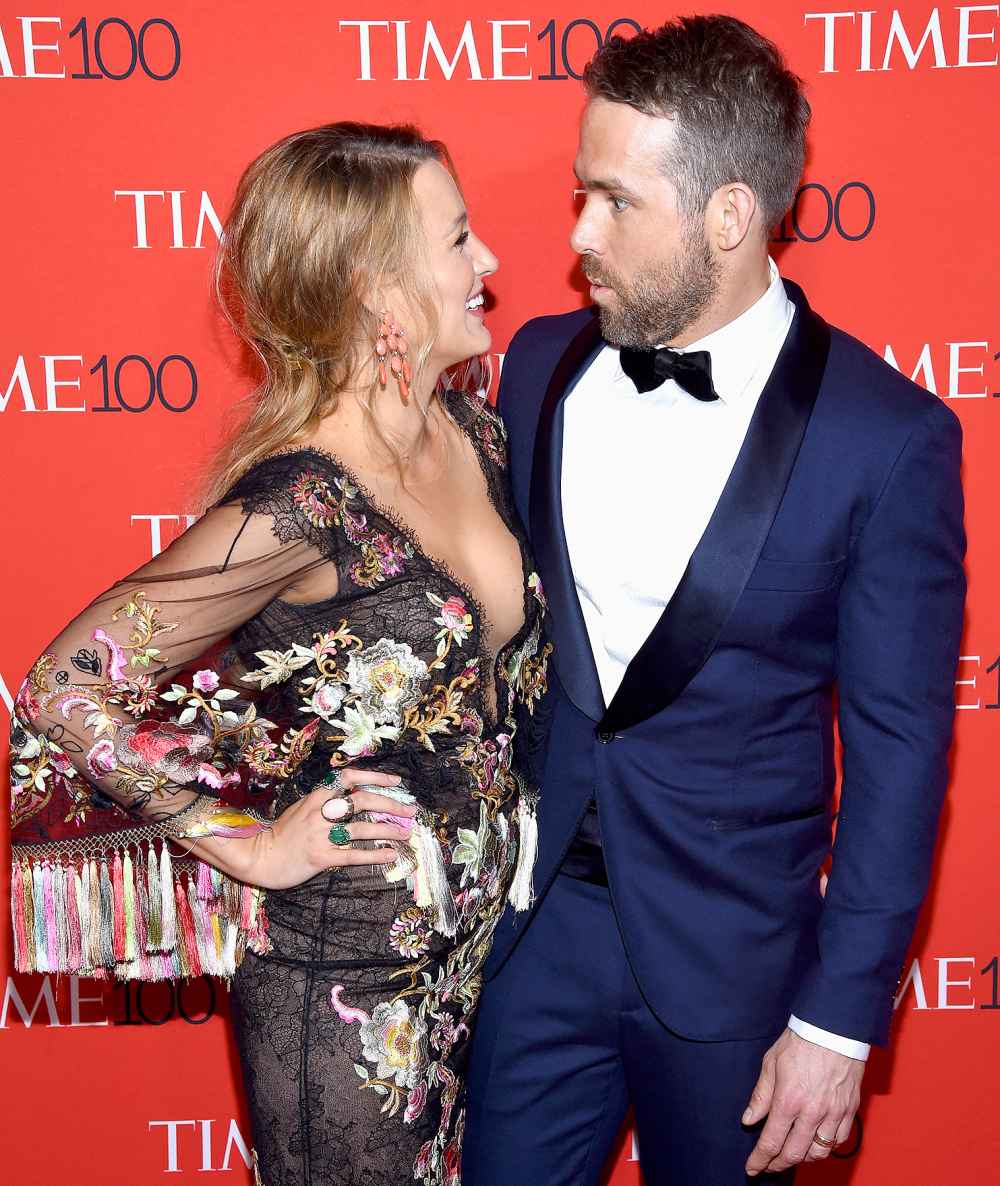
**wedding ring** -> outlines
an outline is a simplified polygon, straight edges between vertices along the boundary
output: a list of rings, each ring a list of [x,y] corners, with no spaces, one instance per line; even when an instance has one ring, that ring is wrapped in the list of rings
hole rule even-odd
[[[336,846],[345,846],[351,843],[351,836],[346,827],[341,824],[337,824],[328,831],[328,838],[330,843]]]
[[[838,1143],[835,1137],[832,1139],[821,1136],[819,1132],[817,1131],[814,1136],[813,1141],[824,1148],[834,1148]]]
[[[354,817],[356,810],[354,800],[349,796],[327,799],[322,805],[321,812],[323,818],[332,823],[337,822],[346,824]]]

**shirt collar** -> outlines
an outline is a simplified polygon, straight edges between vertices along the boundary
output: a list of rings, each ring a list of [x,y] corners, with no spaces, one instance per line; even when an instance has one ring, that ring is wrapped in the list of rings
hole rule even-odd
[[[736,402],[748,389],[752,378],[764,357],[773,357],[773,345],[784,337],[795,310],[788,298],[775,262],[768,258],[770,284],[763,295],[737,318],[702,338],[683,347],[681,352],[708,350],[711,356],[713,382],[720,399],[725,403]]]

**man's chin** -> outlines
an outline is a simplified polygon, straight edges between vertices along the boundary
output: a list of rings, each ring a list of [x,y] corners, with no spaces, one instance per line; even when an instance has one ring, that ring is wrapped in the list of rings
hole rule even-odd
[[[633,330],[622,324],[621,318],[615,315],[613,311],[604,306],[598,304],[597,306],[601,335],[608,344],[618,348],[627,347],[644,349],[646,344],[635,340],[636,336]]]

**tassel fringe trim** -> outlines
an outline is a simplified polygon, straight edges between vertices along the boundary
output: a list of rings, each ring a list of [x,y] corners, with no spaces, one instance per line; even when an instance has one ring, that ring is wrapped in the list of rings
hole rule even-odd
[[[515,911],[522,912],[531,908],[535,900],[533,884],[533,872],[538,850],[538,832],[536,811],[538,799],[536,795],[523,792],[518,803],[517,816],[519,839],[517,860],[513,879],[508,895],[508,900]]]
[[[172,861],[167,841],[148,839],[130,847],[80,855],[13,846],[11,881],[12,930],[16,971],[66,973],[87,976],[113,975],[120,980],[158,981],[205,974],[226,978],[232,977],[248,948],[263,955],[269,948],[263,890],[231,879],[204,862],[188,859]]]

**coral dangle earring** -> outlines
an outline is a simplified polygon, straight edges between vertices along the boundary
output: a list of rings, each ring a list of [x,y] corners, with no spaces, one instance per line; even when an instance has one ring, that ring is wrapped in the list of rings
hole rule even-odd
[[[408,348],[404,330],[396,324],[388,312],[382,312],[375,347],[379,381],[383,388],[387,386],[389,370],[397,380],[401,398],[404,404],[408,402],[410,382],[412,378],[410,365],[406,357]]]

